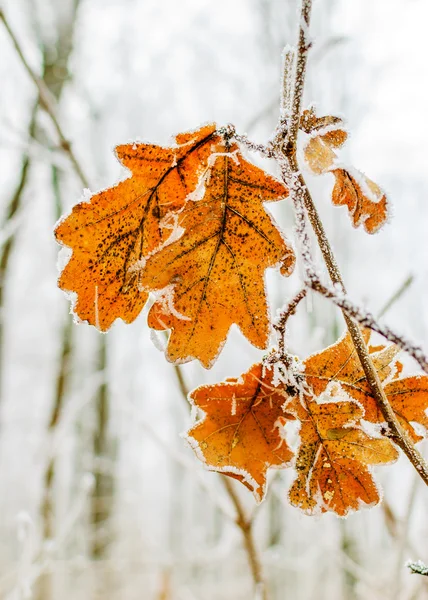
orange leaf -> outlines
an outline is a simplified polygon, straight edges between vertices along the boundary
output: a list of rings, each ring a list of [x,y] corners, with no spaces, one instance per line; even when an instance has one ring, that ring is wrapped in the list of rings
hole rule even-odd
[[[332,194],[332,201],[335,206],[347,205],[354,227],[357,227],[363,224],[366,231],[371,234],[377,232],[387,220],[388,216],[388,202],[386,196],[378,186],[372,181],[359,172],[358,176],[358,180],[344,169],[336,169],[332,171],[336,179]]]
[[[317,117],[314,108],[303,111],[300,126],[302,130],[311,135],[304,148],[304,156],[306,161],[313,172],[318,175],[328,172],[332,169],[337,158],[337,155],[332,148],[339,148],[344,144],[348,136],[347,132],[343,128],[343,123],[340,118],[332,116]]]
[[[364,404],[367,396],[371,396],[371,391],[349,333],[345,333],[337,342],[318,353],[307,358],[304,362],[306,382],[310,385],[316,397],[326,391],[328,384],[337,383],[354,399]],[[384,347],[380,346],[375,348],[369,347],[372,359],[381,381],[383,381],[392,374],[391,364],[399,350],[396,346]],[[370,330],[365,329],[362,334],[367,344],[370,338]]]
[[[288,275],[294,267],[294,253],[289,243],[285,241],[270,215],[264,209],[263,202],[283,199],[289,194],[284,185],[244,159],[236,147],[219,146],[212,158],[205,179],[205,191],[202,199],[188,202],[179,215],[177,225],[184,231],[181,237],[148,258],[141,276],[142,284],[150,290],[167,290],[166,300],[156,302],[150,311],[148,321],[151,328],[172,330],[167,350],[167,357],[172,363],[185,362],[197,357],[206,368],[211,367],[222,347],[232,324],[236,323],[250,342],[259,348],[267,348],[270,326],[265,290],[264,276],[266,268],[281,265],[282,274]],[[174,286],[174,297],[170,296],[170,286]]]
[[[300,436],[301,442],[295,465],[297,476],[289,492],[290,503],[309,514],[332,511],[343,517],[351,510],[358,510],[362,504],[369,506],[379,502],[379,492],[369,469],[369,465],[390,463],[397,459],[398,454],[389,440],[372,438],[359,428],[357,424],[363,415],[363,409],[352,401],[327,402],[319,403],[309,400],[304,408],[299,398],[295,398],[286,405],[286,410],[295,415],[301,422]]]
[[[385,420],[373,396],[349,334],[348,333],[334,344],[321,352],[310,357],[304,361],[306,381],[317,398],[327,390],[328,386],[336,383],[352,398],[358,402],[364,410],[364,419],[373,423],[383,423]],[[416,443],[423,438],[415,430],[411,422],[419,423],[423,427],[421,434],[428,428],[428,420],[426,413],[428,406],[428,376],[424,375],[399,379],[402,369],[402,364],[398,361],[394,361],[400,349],[396,345],[380,346],[368,346],[371,357],[381,382],[385,382],[384,391],[399,421]],[[363,334],[367,343],[370,337],[370,331],[364,330]]]
[[[116,147],[116,152],[120,162],[132,172],[132,176],[113,187],[93,195],[89,202],[81,202],[74,207],[71,214],[57,225],[55,233],[58,241],[73,250],[71,258],[62,272],[58,285],[64,290],[77,293],[77,300],[73,310],[79,317],[105,332],[118,317],[129,323],[138,316],[147,299],[147,293],[141,290],[139,282],[139,269],[134,268],[144,256],[150,253],[171,235],[171,230],[162,226],[166,214],[179,210],[184,205],[186,197],[197,185],[201,171],[206,167],[212,144],[220,139],[215,130],[214,124],[204,126],[197,131],[176,136],[176,145],[168,148],[150,144],[129,144]]]
[[[288,466],[293,455],[281,433],[281,427],[286,417],[282,409],[287,396],[284,390],[272,384],[272,369],[263,370],[262,364],[256,364],[238,379],[229,379],[222,383],[202,386],[191,392],[190,398],[194,405],[204,411],[205,415],[188,433],[188,438],[192,446],[210,470],[220,471],[239,480],[251,490],[259,502],[264,497],[266,489],[266,474],[269,467],[280,468]]]
[[[408,433],[414,442],[418,442],[426,436],[428,428],[428,418],[426,412],[428,408],[428,376],[420,376],[408,377],[394,380],[385,386],[385,393],[399,420],[402,426]],[[420,436],[411,424],[411,422],[416,422],[423,428]]]

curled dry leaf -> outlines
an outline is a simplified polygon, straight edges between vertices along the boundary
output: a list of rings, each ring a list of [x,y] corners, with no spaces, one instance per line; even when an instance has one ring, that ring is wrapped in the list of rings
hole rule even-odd
[[[338,156],[335,150],[341,147],[347,139],[347,133],[343,127],[343,123],[339,118],[332,116],[317,117],[313,108],[303,112],[300,125],[302,130],[309,134],[309,138],[304,147],[304,159],[314,174],[319,175],[331,172],[335,175],[335,184],[332,194],[332,201],[335,206],[347,205],[354,227],[363,225],[366,231],[371,234],[377,232],[388,219],[388,202],[385,194],[375,183],[356,170],[352,176],[348,170],[337,167]]]
[[[332,116],[317,117],[314,108],[303,111],[300,127],[304,131],[310,136],[304,148],[304,156],[308,165],[313,172],[318,175],[328,172],[334,167],[337,155],[334,149],[339,148],[344,144],[348,136],[347,132],[344,129],[344,124],[340,118]]]
[[[151,290],[173,289],[173,311],[170,302],[158,301],[153,305],[148,318],[150,327],[161,330],[172,329],[166,355],[171,362],[184,362],[196,358],[207,368],[211,367],[222,348],[232,324],[236,323],[249,341],[257,347],[266,349],[269,338],[270,324],[265,289],[264,275],[267,268],[279,265],[284,276],[290,274],[294,266],[295,256],[290,244],[283,238],[272,218],[264,209],[263,202],[284,199],[288,194],[288,189],[281,183],[244,159],[235,145],[231,147],[222,144],[217,147],[204,181],[205,190],[200,200],[188,201],[178,216],[177,226],[184,231],[180,238],[147,259],[141,275],[141,283]]]
[[[300,435],[301,441],[295,464],[297,476],[289,492],[290,503],[309,514],[332,511],[341,516],[345,516],[350,510],[357,510],[363,505],[372,506],[379,502],[379,492],[369,469],[370,465],[391,463],[397,459],[398,453],[389,440],[372,438],[359,428],[358,421],[363,417],[363,409],[354,401],[325,402],[321,403],[309,400],[303,405],[298,397],[285,406],[301,422]]]
[[[288,466],[293,455],[283,436],[282,425],[286,417],[293,418],[283,412],[282,406],[287,398],[284,389],[275,387],[272,382],[272,369],[263,369],[262,364],[257,364],[238,379],[229,379],[222,383],[202,386],[193,391],[190,395],[191,402],[206,414],[188,433],[188,439],[200,458],[206,463],[209,469],[220,471],[239,480],[251,490],[259,502],[264,497],[266,489],[266,474],[269,467],[280,468]]]
[[[118,317],[129,323],[138,316],[147,299],[148,294],[140,289],[140,269],[134,268],[144,256],[150,253],[171,235],[172,229],[163,227],[163,220],[166,215],[182,208],[188,194],[196,188],[201,173],[206,167],[212,144],[219,141],[214,124],[209,124],[194,132],[176,135],[176,146],[168,147],[140,143],[117,146],[116,152],[120,162],[131,171],[132,176],[113,187],[93,195],[88,202],[82,202],[76,205],[68,217],[60,221],[56,228],[55,234],[58,241],[73,250],[73,254],[61,274],[58,284],[63,290],[78,294],[74,310],[78,317],[105,332]]]
[[[388,203],[386,195],[383,192],[376,184],[361,173],[358,174],[358,180],[345,169],[334,169],[335,183],[332,194],[332,203],[337,206],[347,205],[354,227],[358,227],[362,224],[367,232],[371,234],[377,232],[388,219]]]

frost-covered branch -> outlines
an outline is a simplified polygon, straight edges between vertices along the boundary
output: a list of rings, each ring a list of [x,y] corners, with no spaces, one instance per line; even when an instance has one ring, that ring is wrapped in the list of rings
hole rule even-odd
[[[311,278],[307,280],[308,287],[316,291],[325,297],[333,301],[333,303],[344,311],[361,325],[370,329],[378,333],[399,347],[417,361],[423,371],[428,372],[428,358],[421,347],[415,344],[410,340],[403,336],[393,331],[389,326],[379,324],[372,313],[355,304],[345,295],[334,290],[334,288],[323,285],[316,275],[312,274]]]
[[[299,33],[299,39],[296,58],[295,75],[293,83],[293,98],[291,112],[288,118],[288,130],[283,144],[277,134],[274,146],[275,152],[284,180],[290,187],[290,194],[296,211],[297,231],[305,269],[309,281],[312,274],[317,272],[311,267],[310,242],[306,227],[306,215],[308,217],[316,237],[326,266],[332,282],[339,292],[345,295],[346,289],[338,265],[317,210],[298,165],[296,153],[307,59],[310,44],[308,34],[312,2],[308,0],[302,0]],[[388,425],[391,437],[407,456],[427,486],[428,484],[428,466],[423,457],[415,447],[407,433],[400,424],[384,392],[381,381],[370,356],[359,326],[342,307],[346,324],[373,395]]]
[[[417,562],[411,561],[409,560],[406,564],[412,574],[418,574],[424,576],[428,576],[428,566],[420,560],[416,561]]]
[[[287,355],[285,345],[285,341],[286,327],[289,317],[294,314],[296,310],[298,305],[306,296],[307,290],[304,288],[287,304],[281,312],[277,321],[273,326],[277,332],[279,336],[278,347],[279,356],[283,358]]]

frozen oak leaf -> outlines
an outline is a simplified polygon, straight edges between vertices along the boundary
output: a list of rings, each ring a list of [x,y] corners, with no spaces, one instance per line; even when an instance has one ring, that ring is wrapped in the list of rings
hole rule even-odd
[[[69,216],[59,222],[55,230],[56,240],[73,250],[72,256],[59,277],[59,285],[63,290],[77,293],[77,299],[74,310],[78,317],[105,332],[118,317],[129,323],[138,316],[147,299],[147,293],[141,290],[139,282],[140,270],[133,267],[171,235],[171,229],[163,227],[163,220],[166,215],[182,208],[188,195],[196,188],[202,170],[206,167],[213,143],[220,141],[214,123],[201,127],[198,131],[176,135],[174,146],[168,147],[140,143],[123,145],[116,147],[116,154],[121,163],[131,171],[132,176],[114,186],[92,196],[89,202],[82,202],[76,205]]]
[[[306,382],[317,398],[328,389],[326,388],[336,382],[349,396],[360,404],[364,411],[364,419],[373,423],[384,423],[384,418],[372,393],[349,334],[346,334],[331,346],[305,360],[304,363]],[[424,375],[401,378],[402,364],[395,360],[400,348],[394,345],[369,346],[370,355],[384,388],[385,393],[399,421],[415,442],[422,439],[421,433],[425,434],[428,427],[428,419],[426,413],[428,406],[428,376]],[[366,343],[370,340],[370,330],[363,330]],[[421,428],[417,431],[411,423],[417,423]]]
[[[342,517],[364,505],[371,506],[379,502],[379,493],[370,471],[370,465],[391,463],[397,459],[398,453],[389,440],[370,437],[357,425],[363,414],[363,409],[354,401],[317,402],[308,398],[305,407],[297,396],[288,403],[286,409],[290,412],[301,422],[300,433],[301,440],[295,464],[297,476],[289,492],[290,503],[309,514],[331,511]]]
[[[335,184],[332,194],[332,203],[336,206],[347,205],[354,227],[363,225],[366,231],[371,234],[377,232],[388,219],[388,203],[386,195],[374,182],[358,171],[339,168],[337,164],[338,156],[336,152],[345,142],[347,138],[347,133],[343,127],[343,122],[337,117],[331,116],[317,117],[313,108],[303,112],[301,119],[300,128],[309,135],[304,147],[304,158],[313,173],[319,175],[332,172],[335,178]]]
[[[371,234],[377,232],[388,219],[388,201],[386,196],[380,188],[372,181],[360,172],[356,172],[351,175],[346,169],[335,169],[331,172],[335,175],[335,183],[332,194],[332,201],[335,206],[347,205],[354,227],[358,227],[362,224],[367,232]]]
[[[209,469],[222,472],[239,480],[251,490],[259,502],[264,497],[266,489],[266,474],[269,467],[280,468],[288,466],[293,455],[283,436],[282,427],[286,418],[294,418],[283,413],[282,406],[287,399],[284,389],[272,384],[273,371],[257,363],[238,379],[229,379],[222,383],[202,386],[193,391],[190,395],[191,402],[205,413],[204,417],[192,427],[188,433],[188,439],[198,455],[207,465]]]
[[[148,322],[150,327],[160,330],[171,329],[166,358],[175,364],[197,358],[206,368],[210,368],[220,352],[232,324],[236,323],[249,341],[257,347],[265,349],[268,344],[270,327],[264,277],[266,269],[278,265],[284,275],[290,274],[294,266],[295,256],[290,244],[284,239],[272,218],[265,210],[263,203],[283,199],[288,195],[288,189],[281,183],[243,158],[235,144],[231,147],[220,144],[212,158],[204,180],[204,193],[201,199],[187,202],[178,216],[177,225],[183,232],[181,237],[147,259],[140,281],[149,290],[161,290],[173,285],[173,312],[168,306],[169,302],[156,302],[149,313]]]
[[[301,119],[300,128],[307,133],[309,137],[304,147],[304,156],[308,165],[313,172],[318,175],[328,172],[332,169],[337,158],[337,153],[333,150],[340,147],[345,143],[348,135],[344,128],[344,124],[340,118],[332,116],[317,117],[313,108],[303,111]]]

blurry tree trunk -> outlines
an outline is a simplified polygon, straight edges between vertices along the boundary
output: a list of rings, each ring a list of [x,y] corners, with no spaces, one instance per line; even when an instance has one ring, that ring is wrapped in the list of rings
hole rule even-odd
[[[78,8],[80,0],[71,0],[68,13],[63,20],[59,19],[56,43],[52,46],[44,43],[43,50],[43,80],[58,105],[60,101],[64,86],[69,77],[68,63],[73,49],[73,38]],[[60,344],[58,369],[55,380],[55,392],[48,427],[50,438],[54,432],[60,420],[69,384],[70,362],[73,347],[72,336],[72,321],[69,316],[65,315]],[[53,538],[55,533],[53,493],[55,478],[55,457],[50,457],[44,473],[44,482],[43,495],[41,503],[42,533],[44,542]],[[59,219],[64,209],[61,191],[61,177],[58,168],[53,165],[51,176],[54,204],[54,216],[55,220]],[[53,596],[51,573],[43,573],[38,582],[36,596],[41,600],[47,600]],[[37,110],[34,114],[35,123],[37,116]]]
[[[91,550],[92,558],[101,559],[105,557],[110,540],[109,521],[112,507],[114,482],[112,468],[112,462],[114,451],[113,443],[110,439],[108,430],[110,409],[109,407],[108,386],[106,378],[107,354],[106,337],[101,335],[99,345],[98,370],[104,373],[104,379],[98,390],[95,401],[96,423],[93,438],[93,451],[95,484],[93,489],[91,511],[91,523],[93,530],[93,541]]]
[[[0,401],[3,390],[3,369],[4,347],[4,305],[5,287],[10,260],[17,236],[16,229],[13,230],[13,220],[17,218],[20,209],[22,205],[22,200],[28,179],[31,161],[29,153],[25,152],[22,158],[22,165],[18,183],[7,207],[2,226],[2,231],[7,232],[8,227],[12,227],[12,229],[0,250]],[[36,126],[36,117],[39,105],[38,99],[33,107],[28,130],[28,135],[29,141],[34,137]]]

